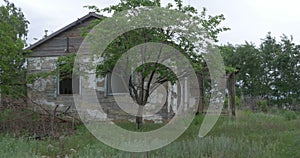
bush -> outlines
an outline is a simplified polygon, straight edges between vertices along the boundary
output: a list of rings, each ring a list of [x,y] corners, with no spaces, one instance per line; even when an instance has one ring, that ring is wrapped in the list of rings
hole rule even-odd
[[[284,118],[289,121],[292,120],[298,119],[297,118],[297,114],[293,111],[285,111],[284,114]]]
[[[257,103],[259,107],[259,110],[263,112],[268,112],[268,101],[266,100],[259,100]]]
[[[247,117],[248,115],[248,117],[252,115],[252,113],[253,115],[252,110],[248,110],[250,109],[246,110],[244,111],[246,112],[244,112]]]
[[[241,107],[242,106],[241,102],[241,98],[237,96],[235,97],[236,103],[236,104],[237,107]]]
[[[225,97],[224,102],[224,108],[227,109],[228,107],[228,97]]]
[[[241,102],[241,98],[237,96],[235,96],[236,106],[237,107],[241,108],[240,107],[242,106]],[[224,102],[224,108],[228,108],[228,97],[225,97]]]

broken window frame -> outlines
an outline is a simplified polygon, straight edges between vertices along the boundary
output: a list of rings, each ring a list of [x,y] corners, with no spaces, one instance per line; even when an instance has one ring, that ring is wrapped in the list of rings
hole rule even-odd
[[[58,67],[57,74],[57,87],[56,89],[58,97],[60,95],[71,95],[76,94],[80,95],[81,93],[81,77],[78,75],[76,84],[78,85],[76,87],[78,87],[75,92],[73,89],[75,87],[72,85],[74,84],[73,82],[73,77],[75,77],[71,75],[73,75],[72,72],[66,72],[66,75],[63,76],[67,76],[66,78],[62,79],[61,78],[61,74],[62,74],[59,68]],[[69,83],[71,87],[67,87],[70,89],[69,92],[65,93],[60,93],[62,92],[61,90],[61,86],[63,85],[61,85],[64,80],[65,80],[68,79],[70,80]]]

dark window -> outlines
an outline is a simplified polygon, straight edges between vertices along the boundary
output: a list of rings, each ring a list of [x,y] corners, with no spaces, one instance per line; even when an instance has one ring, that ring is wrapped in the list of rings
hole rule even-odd
[[[79,79],[77,78],[75,78],[74,86],[72,86],[72,78],[64,78],[60,80],[59,85],[59,94],[79,94]]]
[[[59,79],[60,77],[59,86],[59,94],[79,94],[79,77],[73,77],[72,79],[72,73],[70,72],[66,72],[60,71]],[[74,84],[73,82],[74,79]]]

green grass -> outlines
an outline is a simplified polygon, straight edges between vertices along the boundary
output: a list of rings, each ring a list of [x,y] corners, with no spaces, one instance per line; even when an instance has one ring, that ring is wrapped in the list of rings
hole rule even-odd
[[[203,116],[197,116],[185,133],[174,142],[163,148],[149,152],[143,153],[132,153],[120,151],[109,147],[99,141],[86,130],[85,126],[79,126],[75,135],[63,137],[57,140],[47,140],[39,141],[26,138],[14,138],[5,134],[0,136],[0,157],[39,157],[43,156],[48,157],[64,157],[68,154],[68,157],[102,157],[104,158],[117,157],[121,158],[126,157],[130,158],[155,157],[170,157],[174,158],[189,157],[218,157],[248,157],[250,158],[255,157],[259,158],[264,157],[281,158],[300,157],[300,122],[299,113],[295,113],[297,118],[287,119],[285,112],[274,114],[254,113],[247,111],[238,113],[237,119],[224,116],[220,118],[210,133],[205,138],[197,138],[198,131],[202,122]],[[162,124],[146,124],[138,131],[147,131],[159,128]],[[131,123],[119,123],[120,127],[135,131],[135,125]]]

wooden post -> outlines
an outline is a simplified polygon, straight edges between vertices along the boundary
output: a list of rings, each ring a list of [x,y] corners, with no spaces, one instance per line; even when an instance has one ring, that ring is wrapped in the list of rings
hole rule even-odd
[[[204,83],[203,85],[204,81],[204,77],[203,72],[204,71],[200,72],[198,77],[199,89],[199,103],[197,111],[196,115],[197,114],[199,114],[204,112]]]
[[[1,93],[1,88],[0,91],[0,106],[4,105],[3,104],[3,101],[2,103],[3,99]]]
[[[235,85],[236,79],[235,74],[234,72],[230,74],[229,77],[229,91],[230,99],[231,111],[233,116],[236,116],[236,109],[235,94],[236,96],[235,89]]]

